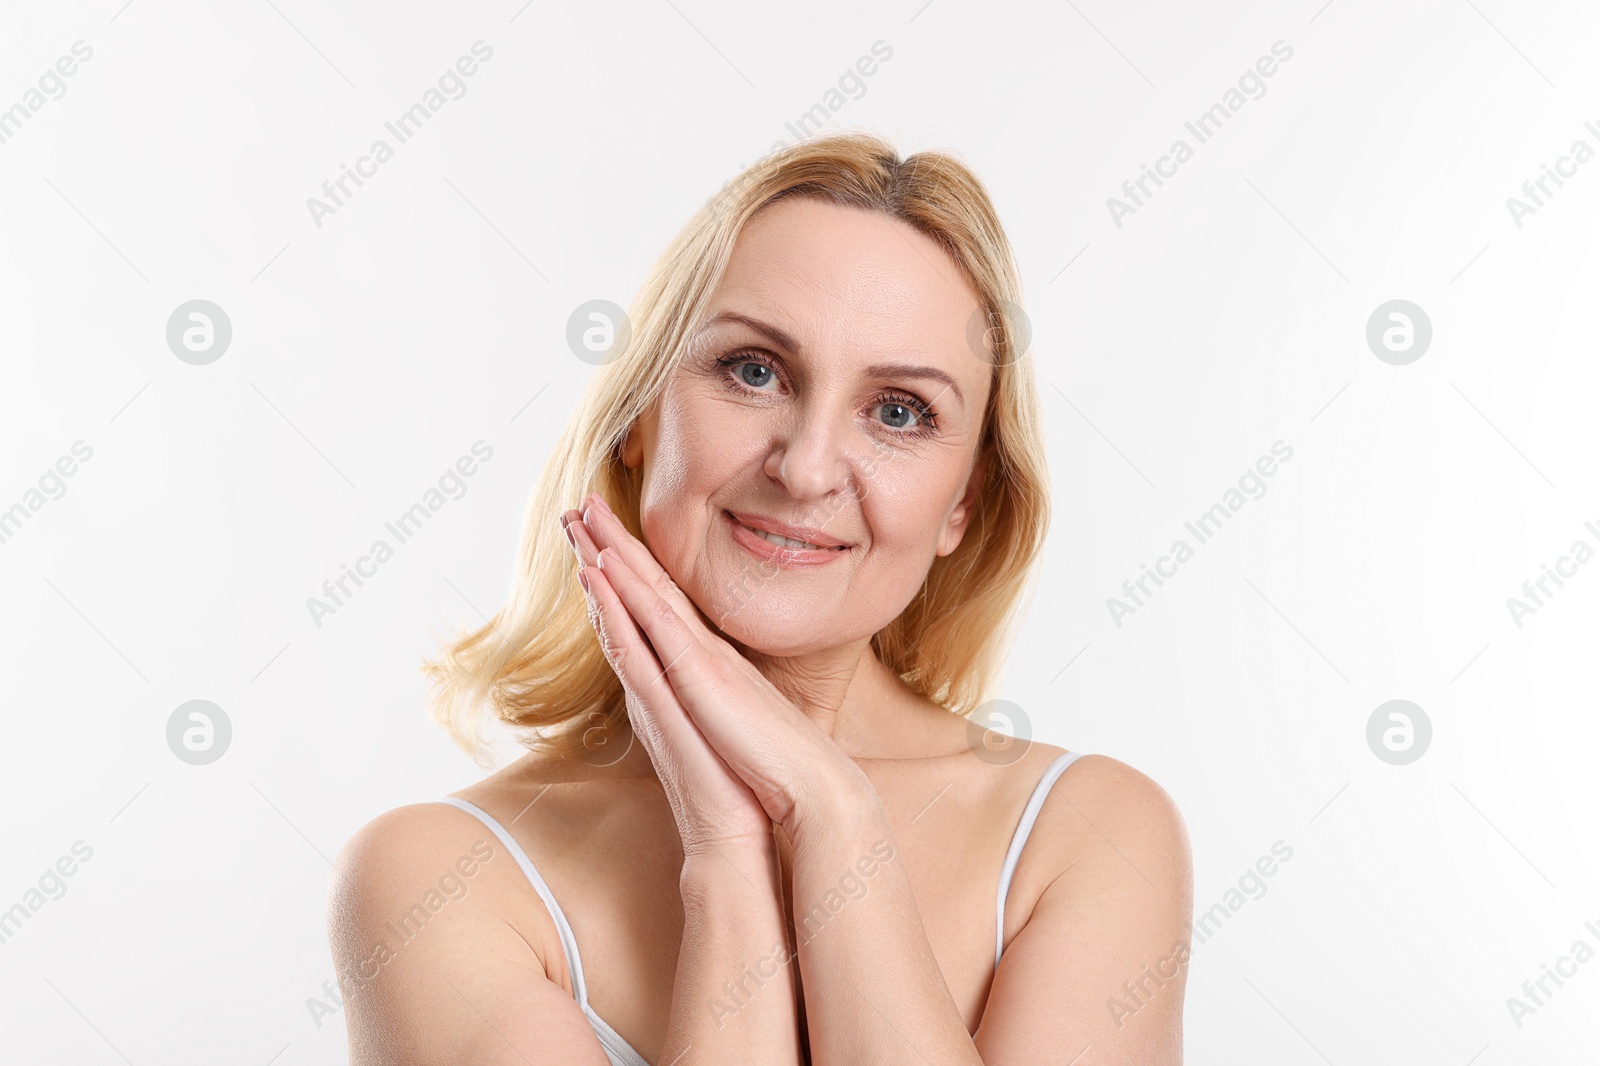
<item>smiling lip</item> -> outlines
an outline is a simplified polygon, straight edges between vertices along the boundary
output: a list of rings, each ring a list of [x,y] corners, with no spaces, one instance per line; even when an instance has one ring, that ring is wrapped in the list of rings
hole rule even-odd
[[[837,540],[814,531],[796,529],[756,515],[739,515],[725,510],[723,516],[735,541],[754,554],[779,565],[800,566],[821,565],[834,561],[848,554],[849,545],[840,544]],[[786,547],[767,540],[757,534],[755,529],[813,543],[825,541],[834,546],[799,549]]]
[[[730,511],[726,512],[740,523],[750,528],[809,543],[825,549],[830,548],[848,548],[849,544],[814,528],[790,526],[759,514],[734,512]]]

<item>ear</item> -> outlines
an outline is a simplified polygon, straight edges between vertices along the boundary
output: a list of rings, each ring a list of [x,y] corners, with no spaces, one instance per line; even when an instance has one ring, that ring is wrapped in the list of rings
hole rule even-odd
[[[643,458],[643,445],[637,420],[626,434],[619,450],[624,466],[630,469],[640,466]]]
[[[968,526],[986,477],[992,449],[986,447],[978,456],[962,497],[955,507],[941,532],[940,541],[936,554],[941,557],[949,555],[958,548]]]

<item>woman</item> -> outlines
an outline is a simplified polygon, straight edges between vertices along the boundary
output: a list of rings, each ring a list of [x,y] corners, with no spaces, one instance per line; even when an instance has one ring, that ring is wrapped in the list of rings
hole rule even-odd
[[[1047,482],[1035,385],[1012,312],[1021,298],[1010,250],[983,186],[954,158],[925,152],[902,161],[885,141],[857,133],[793,145],[750,167],[699,213],[659,262],[539,483],[528,513],[514,599],[430,666],[439,717],[468,751],[481,752],[474,711],[486,697],[531,753],[444,801],[396,808],[365,825],[341,852],[330,898],[330,934],[343,985],[352,1063],[609,1064],[1178,1063],[1191,893],[1188,837],[1170,798],[1154,781],[1114,759],[1001,736],[976,725],[1047,529]]]

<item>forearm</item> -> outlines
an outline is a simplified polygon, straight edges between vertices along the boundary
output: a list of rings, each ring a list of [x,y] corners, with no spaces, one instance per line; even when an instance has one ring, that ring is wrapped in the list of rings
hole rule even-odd
[[[786,933],[776,848],[761,853],[716,851],[686,859],[680,883],[684,907],[684,928],[679,950],[666,1042],[660,1061],[689,1066],[756,1062],[799,1066],[800,1049],[794,972]]]
[[[973,1065],[982,1063],[932,951],[885,811],[865,779],[836,790],[811,809],[797,815],[794,837],[794,918],[812,1061],[818,1066],[838,1066],[866,1062],[881,1066]]]

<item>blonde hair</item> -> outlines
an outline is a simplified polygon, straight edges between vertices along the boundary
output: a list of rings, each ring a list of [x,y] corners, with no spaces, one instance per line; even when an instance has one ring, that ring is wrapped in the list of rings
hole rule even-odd
[[[438,658],[424,663],[433,716],[474,760],[488,766],[480,709],[484,699],[527,748],[558,756],[576,756],[628,721],[621,684],[600,647],[574,574],[577,561],[556,519],[592,491],[602,495],[634,536],[639,537],[640,468],[624,466],[619,449],[628,431],[662,393],[706,312],[742,227],[759,209],[783,197],[798,196],[873,211],[909,224],[944,248],[977,293],[990,328],[968,339],[986,338],[994,375],[977,454],[991,453],[969,525],[956,551],[934,560],[923,585],[898,618],[870,639],[875,655],[919,694],[968,718],[989,696],[1000,672],[1030,576],[1048,529],[1047,473],[1037,390],[1020,310],[1020,288],[1012,252],[985,188],[965,165],[949,154],[923,151],[902,160],[889,142],[870,133],[854,132],[821,137],[782,148],[745,169],[697,212],[660,257],[627,311],[633,332],[622,355],[596,370],[525,507],[512,597],[488,623],[445,644]]]

